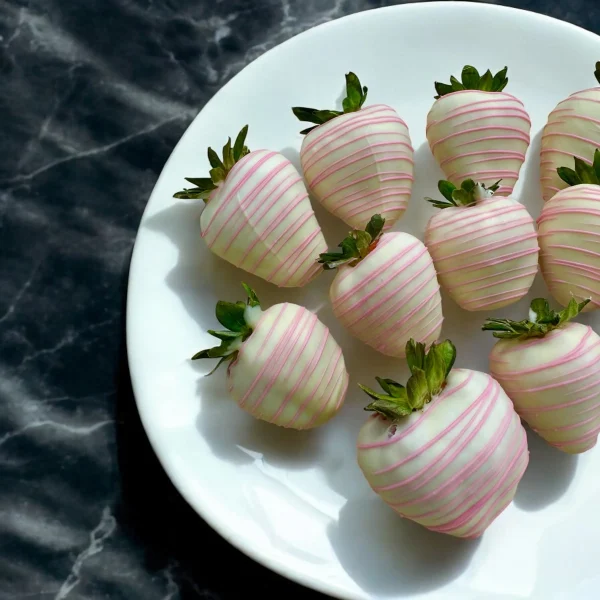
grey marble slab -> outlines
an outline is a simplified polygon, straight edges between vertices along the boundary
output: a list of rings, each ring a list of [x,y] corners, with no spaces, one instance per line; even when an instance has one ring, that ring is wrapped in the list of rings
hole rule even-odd
[[[396,3],[371,0],[1,0],[0,9],[0,600],[103,599],[143,600],[281,598],[301,589],[252,562],[213,533],[179,496],[160,467],[142,430],[131,392],[123,342],[126,278],[132,245],[144,205],[162,167],[180,136],[204,103],[241,68],[269,48],[310,27],[353,12]],[[600,4],[595,0],[524,0],[505,3],[558,17],[600,32]],[[318,598],[318,594],[303,590],[302,598]]]

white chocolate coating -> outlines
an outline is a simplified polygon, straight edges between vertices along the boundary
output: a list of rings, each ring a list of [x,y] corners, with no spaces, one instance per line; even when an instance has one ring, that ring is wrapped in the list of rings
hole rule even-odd
[[[343,403],[348,385],[348,375],[341,349],[325,325],[311,312],[305,308],[294,304],[284,303],[272,306],[262,313],[253,332],[243,345],[228,372],[229,392],[242,408],[255,417],[281,426],[297,429],[308,429],[322,425],[335,415]]]
[[[351,334],[384,354],[397,357],[405,357],[405,345],[410,338],[429,345],[438,339],[443,321],[440,291],[432,260],[423,243],[408,233],[388,232],[381,237],[376,248],[354,267],[346,265],[340,268],[330,288],[330,296],[334,313]]]
[[[557,168],[562,167],[574,168],[574,156],[581,158],[584,162],[591,164],[596,149],[600,148],[600,86],[578,92],[559,103],[549,116],[542,134],[541,151],[540,175],[544,201],[548,200],[558,191],[567,187],[567,183],[561,180],[557,173]]]
[[[452,207],[440,210],[430,220],[426,229],[425,242],[433,259],[440,283],[444,287],[459,306],[468,311],[491,310],[514,303],[528,293],[537,272],[539,251],[534,221],[523,205],[510,198],[493,197],[468,207]]]
[[[373,490],[389,505],[401,515],[435,531],[466,538],[478,537],[513,499],[517,486],[527,466],[529,458],[526,433],[508,397],[497,382],[488,375],[477,371],[454,369],[449,375],[445,389],[421,411],[417,411],[393,424],[381,416],[372,416],[363,426],[358,435],[358,463]]]
[[[342,115],[321,125],[306,135],[303,141],[301,152],[302,168],[310,190],[326,209],[356,229],[364,229],[373,214],[380,213],[386,220],[386,229],[392,226],[403,214],[410,198],[413,181],[413,150],[407,126],[393,108],[383,105],[373,105],[356,112]]]
[[[586,311],[600,308],[600,186],[590,185],[577,185],[563,190],[554,195],[544,206],[538,221],[538,233],[540,248],[540,266],[547,285],[554,298],[565,307],[573,296],[577,299],[591,298],[591,302],[585,307]]]
[[[522,341],[516,340],[499,340],[490,354],[490,369],[492,374],[501,384],[513,402],[518,413],[540,436],[553,446],[567,453],[581,453],[595,446],[600,426],[600,338],[590,327],[576,323],[569,323],[562,328],[552,331],[544,337]]]
[[[427,117],[427,138],[433,154],[449,181],[459,186],[463,180],[469,178],[488,186],[502,179],[497,195],[510,195],[517,181],[530,141],[531,122],[522,102],[509,94],[502,92],[488,92],[472,90],[466,90],[448,94],[435,101]]]
[[[302,179],[292,164],[281,154],[265,150],[256,150],[244,157],[233,167],[224,183],[213,193],[200,218],[202,236],[208,246],[214,253],[236,266],[282,287],[300,287],[315,278],[321,270],[317,262],[319,254],[327,251],[327,245],[313,211]]]

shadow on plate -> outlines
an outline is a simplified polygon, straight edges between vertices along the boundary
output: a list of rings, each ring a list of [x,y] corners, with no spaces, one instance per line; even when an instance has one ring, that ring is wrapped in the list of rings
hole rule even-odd
[[[526,427],[530,454],[529,465],[518,487],[514,500],[515,505],[526,511],[537,511],[559,500],[568,489],[575,475],[577,469],[578,457],[560,451],[552,447],[530,429]]]
[[[198,394],[201,399],[201,410],[196,422],[197,428],[203,438],[210,446],[215,455],[237,464],[247,464],[258,462],[288,469],[310,468],[319,462],[323,454],[323,436],[327,434],[325,428],[303,431],[285,429],[254,418],[239,408],[236,402],[228,396],[224,379],[226,368],[221,366],[222,373],[216,373],[211,376],[200,376],[198,383]]]
[[[177,491],[160,464],[149,442],[140,420],[132,390],[125,343],[125,328],[123,323],[120,355],[116,385],[115,420],[117,424],[117,456],[120,481],[120,494],[114,514],[118,522],[121,542],[128,553],[130,547],[143,554],[141,561],[147,571],[157,578],[171,577],[178,589],[176,596],[181,599],[210,598],[241,598],[247,595],[249,584],[257,597],[300,597],[313,600],[325,600],[325,596],[308,590],[263,567],[239,551],[212,529],[187,503]],[[236,577],[222,577],[222,566],[225,564]],[[137,597],[149,597],[145,590]]]
[[[346,572],[364,591],[374,598],[410,596],[441,588],[458,577],[466,570],[475,551],[479,544],[479,540],[464,540],[432,532],[406,519],[401,518],[378,498],[365,496],[348,501],[341,511],[338,522],[331,525],[328,532],[334,550]],[[377,552],[372,551],[371,540],[377,540]]]

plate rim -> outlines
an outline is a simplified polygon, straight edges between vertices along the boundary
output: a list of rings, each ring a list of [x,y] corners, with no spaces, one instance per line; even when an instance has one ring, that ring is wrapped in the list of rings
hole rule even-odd
[[[237,550],[263,567],[301,586],[341,600],[364,600],[366,595],[352,592],[334,583],[327,582],[319,578],[302,574],[290,567],[276,556],[266,551],[255,548],[243,538],[239,536],[213,513],[209,503],[192,491],[185,478],[181,478],[169,454],[158,440],[158,436],[153,427],[150,413],[140,399],[142,395],[140,381],[144,373],[143,361],[133,356],[138,352],[131,350],[136,347],[130,325],[134,318],[134,308],[129,291],[135,286],[134,280],[144,264],[139,250],[138,235],[148,216],[154,195],[178,148],[190,133],[193,123],[218,100],[221,95],[244,71],[257,68],[283,47],[292,46],[324,29],[339,26],[340,22],[359,21],[368,13],[423,11],[428,12],[442,10],[460,10],[464,8],[475,11],[512,13],[519,19],[525,18],[563,28],[597,40],[600,36],[582,27],[545,14],[526,9],[477,1],[455,0],[418,1],[364,10],[321,23],[297,34],[269,49],[246,65],[227,81],[202,107],[189,124],[173,148],[160,173],[147,200],[138,226],[129,264],[129,273],[127,279],[125,316],[126,324],[126,353],[133,393],[137,409],[146,435],[155,454],[174,487],[187,503],[208,526]]]

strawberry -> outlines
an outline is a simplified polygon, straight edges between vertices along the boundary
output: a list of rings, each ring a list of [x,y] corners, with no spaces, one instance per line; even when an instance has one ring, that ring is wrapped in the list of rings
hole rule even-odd
[[[527,466],[529,458],[526,434],[510,400],[497,381],[487,374],[467,369],[452,369],[456,352],[449,340],[432,346],[427,354],[423,345],[410,340],[406,350],[407,360],[412,374],[405,387],[390,379],[377,379],[385,393],[381,394],[366,387],[360,386],[373,400],[365,409],[374,413],[361,428],[358,437],[358,463],[371,488],[399,514],[434,531],[465,538],[477,538],[510,503]]]
[[[462,72],[462,83],[452,76],[450,84],[434,83],[438,94],[427,118],[427,138],[432,152],[449,181],[457,185],[469,177],[489,187],[498,179],[502,179],[503,184],[498,190],[499,195],[510,195],[517,181],[530,141],[531,122],[522,102],[513,96],[502,91],[508,83],[506,67],[493,76],[489,70],[481,77],[473,66],[465,66]]]
[[[223,362],[229,362],[227,373],[229,391],[240,407],[255,417],[280,426],[297,429],[308,429],[322,425],[335,415],[343,403],[348,385],[348,375],[341,349],[324,324],[311,312],[303,307],[288,303],[277,304],[263,311],[255,292],[243,283],[249,301],[232,303],[220,301],[216,307],[216,318],[227,330],[208,332],[222,341],[220,345],[197,353],[191,359],[220,358],[211,375]]]
[[[560,190],[565,188],[567,184],[557,175],[557,169],[563,165],[566,157],[575,156],[586,163],[592,164],[588,157],[592,156],[594,150],[600,146],[600,87],[595,87],[574,93],[566,99],[560,102],[550,114],[542,134],[541,151],[540,176],[544,201],[548,200]],[[595,79],[600,83],[600,62],[596,62]]]
[[[201,234],[209,248],[217,255],[234,265],[282,287],[298,287],[306,284],[320,273],[315,259],[327,248],[326,243],[309,201],[308,194],[300,176],[289,160],[279,153],[267,150],[251,151],[244,145],[248,127],[242,129],[232,149],[230,138],[224,147],[222,161],[210,147],[207,154],[211,165],[210,178],[187,178],[196,188],[184,190],[175,194],[176,198],[203,199],[207,204],[200,218]]]
[[[451,182],[441,180],[438,187],[445,200],[426,199],[437,208],[443,209],[429,220],[425,234],[425,243],[433,259],[440,282],[460,307],[470,311],[495,309],[514,303],[528,293],[537,272],[539,251],[534,220],[520,203],[513,199],[494,195],[500,182],[488,187],[466,179],[458,189]]]
[[[490,369],[492,376],[498,380],[512,400],[519,415],[547,442],[562,451],[573,454],[584,452],[595,446],[600,428],[600,337],[588,326],[570,322],[586,305],[588,300],[579,303],[573,298],[564,310],[557,312],[551,310],[546,300],[539,298],[532,301],[529,320],[516,322],[504,319],[489,319],[482,329],[493,331],[493,335],[500,339],[490,353]]]
[[[309,189],[327,210],[354,228],[365,228],[371,215],[377,212],[385,216],[388,228],[398,220],[406,209],[411,193],[413,178],[413,150],[407,126],[394,109],[386,105],[374,105],[362,108],[367,96],[367,87],[361,87],[359,79],[354,73],[347,73],[346,78],[347,97],[343,100],[343,111],[321,110],[299,107],[291,109],[301,121],[308,121],[317,125],[301,132],[306,135],[303,141],[301,151],[301,164]]]
[[[379,215],[374,215],[365,230],[354,230],[339,244],[343,251],[321,254],[319,262],[327,269],[339,268],[329,291],[333,312],[350,333],[382,353],[390,356],[403,357],[406,343],[411,337],[428,345],[437,340],[440,333],[443,319],[439,286],[431,257],[423,243],[411,235],[399,232],[382,233],[386,221]]]
[[[600,309],[600,151],[596,150],[592,167],[576,156],[574,170],[563,167],[558,169],[558,174],[565,184],[573,186],[560,191],[545,203],[538,221],[541,271],[552,295],[561,305],[567,305],[573,295],[577,298],[592,298],[585,310]]]

